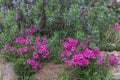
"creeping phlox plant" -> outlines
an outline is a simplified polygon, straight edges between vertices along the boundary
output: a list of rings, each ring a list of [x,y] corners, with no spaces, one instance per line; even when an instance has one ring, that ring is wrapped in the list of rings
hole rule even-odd
[[[24,64],[27,65],[33,66],[32,67],[32,69],[36,69],[39,68],[41,60],[41,59],[45,59],[49,54],[48,47],[47,49],[47,45],[46,42],[47,44],[47,39],[45,38],[40,38],[39,36],[32,40],[27,37],[24,37],[21,36],[17,37],[13,43],[14,43],[12,47],[9,43],[5,44],[6,45],[2,48],[1,53],[2,51],[3,55],[7,55],[9,54],[8,58],[11,57],[13,57],[13,59],[17,57],[17,58],[21,58],[26,60],[25,61]],[[36,27],[34,26],[30,27],[32,28],[25,30],[27,29],[23,30],[27,33],[26,34],[32,35],[36,30]],[[17,56],[14,56],[15,55]]]
[[[91,58],[92,60],[96,60],[96,63],[100,65],[106,64],[105,65],[107,66],[114,65],[118,63],[118,59],[114,54],[102,55],[102,52],[98,49],[91,48],[86,46],[85,44],[77,42],[79,41],[71,38],[65,38],[64,40],[60,40],[60,42],[61,42],[64,49],[62,53],[61,52],[61,56],[64,62],[68,64],[68,66],[86,66],[92,63],[90,63]],[[86,41],[87,43],[91,41],[89,39],[88,38]]]

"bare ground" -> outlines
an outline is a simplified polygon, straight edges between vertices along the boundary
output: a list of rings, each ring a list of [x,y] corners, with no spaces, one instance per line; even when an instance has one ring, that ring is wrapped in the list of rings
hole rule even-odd
[[[52,60],[51,62],[45,63],[42,67],[37,73],[33,75],[36,79],[37,80],[57,80],[57,76],[62,69],[62,66],[64,65],[60,64],[54,64]]]
[[[0,57],[0,76],[1,80],[13,80],[16,75],[10,63],[7,62]]]

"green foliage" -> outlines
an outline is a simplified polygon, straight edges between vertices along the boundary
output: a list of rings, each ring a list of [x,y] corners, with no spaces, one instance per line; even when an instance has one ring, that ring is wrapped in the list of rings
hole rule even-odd
[[[0,38],[0,44],[4,45],[5,44],[12,41],[15,37],[14,35],[18,27],[16,26],[11,26],[11,29],[10,27],[8,31],[8,29],[4,29],[4,32],[1,33]],[[9,32],[9,30],[10,30],[10,31]]]
[[[70,71],[64,71],[64,68],[58,75],[58,79],[56,80],[71,80],[71,75]]]
[[[62,36],[61,35],[60,37],[61,33],[54,33],[54,37],[53,35],[50,39],[49,37],[48,44],[50,53],[51,53],[48,59],[52,59],[53,58],[55,63],[61,63],[61,59],[60,54],[62,51],[61,45],[59,41]],[[54,47],[53,48],[53,46],[54,46]]]
[[[91,65],[84,67],[86,66],[81,67],[77,66],[73,67],[73,72],[75,80],[106,80],[106,77],[110,79],[108,80],[112,80],[111,76],[108,72],[109,72],[109,68],[105,67],[107,66],[102,67],[104,66],[99,66],[95,64],[91,64]],[[109,76],[107,75],[109,74]]]

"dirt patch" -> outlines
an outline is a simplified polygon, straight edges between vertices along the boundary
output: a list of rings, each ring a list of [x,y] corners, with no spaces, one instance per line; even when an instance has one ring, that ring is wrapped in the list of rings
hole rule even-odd
[[[57,80],[57,77],[59,73],[62,69],[62,66],[64,65],[60,64],[54,64],[52,60],[51,62],[45,63],[44,63],[42,67],[38,72],[33,75],[34,76],[36,80]]]
[[[16,76],[16,75],[13,69],[11,64],[7,62],[3,59],[0,57],[0,79],[3,80],[13,80]]]

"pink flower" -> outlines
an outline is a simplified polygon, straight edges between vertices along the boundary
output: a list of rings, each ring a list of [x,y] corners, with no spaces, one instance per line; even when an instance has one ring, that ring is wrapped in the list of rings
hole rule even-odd
[[[117,64],[119,61],[118,57],[117,57],[113,54],[109,54],[108,56],[110,60],[111,63],[113,64]]]
[[[94,49],[94,50],[96,54],[100,54],[102,52],[98,49]]]
[[[78,41],[74,39],[70,38],[65,38],[65,40],[67,40],[70,44],[72,46],[76,46],[78,43]]]
[[[44,58],[45,58],[49,55],[49,51],[47,51],[43,53],[42,56]]]
[[[31,35],[35,33],[37,29],[36,30],[36,26],[32,25],[30,28],[26,29],[24,29],[24,33],[28,35]]]
[[[39,48],[38,53],[42,54],[40,53],[43,53],[42,49],[40,49]]]
[[[103,64],[103,59],[101,57],[98,61],[98,64],[101,65]]]
[[[27,52],[28,51],[28,47],[21,47],[23,48],[18,48],[17,52],[18,54],[22,54],[23,52]]]
[[[37,49],[34,45],[33,47],[33,50],[36,51],[37,51]]]
[[[35,43],[35,46],[39,46],[40,44],[39,40],[38,42],[37,40]]]
[[[71,50],[71,51],[75,52],[73,51],[76,51],[76,47],[72,47]]]
[[[110,62],[108,62],[106,66],[109,67],[110,66]]]
[[[33,69],[37,69],[39,67],[39,63],[33,59],[28,59],[27,58],[26,63],[31,65]]]
[[[33,53],[33,57],[34,59],[38,59],[39,57],[40,56],[36,53]]]
[[[88,60],[84,58],[80,61],[85,65],[88,65],[89,64],[89,60]]]
[[[18,48],[17,52],[18,54],[22,54],[23,53],[22,48]]]
[[[84,57],[88,58],[92,58],[92,59],[96,58],[93,50],[87,49],[80,52],[84,55]]]
[[[27,58],[26,63],[31,65],[33,69],[37,69],[39,65],[39,63],[33,59],[28,59]]]
[[[32,25],[31,28],[32,34],[36,32],[37,29],[35,25]]]
[[[67,42],[63,42],[63,46],[66,50],[70,49],[71,45]]]
[[[60,40],[61,44],[63,41],[61,38]]]
[[[82,49],[86,49],[88,47],[82,43],[80,44],[82,48]]]
[[[114,31],[116,31],[120,30],[120,27],[118,23],[115,23],[114,26]]]
[[[18,44],[23,44],[24,42],[24,38],[20,36],[16,38],[15,42],[20,43]]]
[[[72,59],[74,65],[80,65],[78,66],[88,65],[89,64],[89,60],[85,59],[84,55],[80,53],[79,54],[75,54]]]
[[[37,69],[39,65],[39,63],[38,62],[34,62],[32,65],[33,70],[34,69]]]
[[[92,41],[88,38],[87,37],[85,41],[87,42],[85,43],[90,43]]]
[[[14,47],[12,47],[14,46],[10,47],[10,51],[14,52],[12,51],[14,51]]]
[[[6,49],[10,47],[10,44],[8,43],[6,44],[5,44],[4,48]]]
[[[46,52],[47,50],[47,46],[45,45],[41,45],[40,48],[43,52]]]
[[[22,50],[23,52],[27,52],[28,51],[28,47],[23,47]]]
[[[30,43],[30,39],[26,38],[24,41],[25,44],[29,44]]]
[[[27,61],[27,64],[31,64],[31,59],[27,59],[26,63]]]
[[[72,66],[73,64],[74,63],[70,60],[68,61],[66,61],[68,65],[68,66]]]
[[[6,51],[4,48],[0,51],[3,53],[7,52]]]
[[[42,44],[46,44],[47,40],[47,38],[42,38]]]
[[[40,41],[42,39],[39,37],[40,36],[36,37],[36,41]]]

